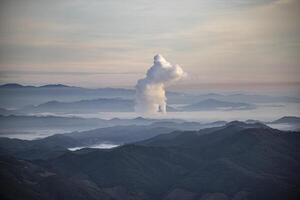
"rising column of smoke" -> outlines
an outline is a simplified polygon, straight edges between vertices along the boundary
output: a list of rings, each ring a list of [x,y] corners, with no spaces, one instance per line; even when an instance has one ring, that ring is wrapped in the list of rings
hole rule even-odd
[[[178,65],[172,65],[166,61],[164,57],[158,54],[158,55],[154,56],[154,63],[152,67],[148,70],[145,78],[137,81],[136,88],[135,111],[139,113],[146,114],[154,114],[158,112],[166,113],[166,101],[167,99],[165,93],[165,86],[166,86],[184,77],[185,73],[182,68]]]

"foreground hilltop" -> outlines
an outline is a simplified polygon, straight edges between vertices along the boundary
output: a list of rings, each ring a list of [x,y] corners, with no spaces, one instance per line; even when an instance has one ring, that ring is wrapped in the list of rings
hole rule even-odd
[[[260,123],[249,124],[236,121],[223,126],[205,129],[198,131],[177,131],[166,134],[161,134],[149,139],[107,150],[91,149],[84,149],[74,152],[66,151],[44,160],[24,160],[19,157],[7,157],[9,153],[2,152],[1,165],[1,198],[8,199],[22,197],[22,199],[54,199],[71,198],[70,193],[78,194],[75,199],[184,199],[188,200],[229,199],[299,199],[300,139],[300,132],[286,132],[273,129]],[[68,195],[60,189],[63,185],[68,191]],[[14,193],[7,188],[15,188]]]

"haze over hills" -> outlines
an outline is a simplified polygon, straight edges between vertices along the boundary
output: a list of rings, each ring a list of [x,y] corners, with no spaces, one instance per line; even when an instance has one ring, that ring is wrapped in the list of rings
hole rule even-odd
[[[273,124],[280,123],[288,123],[299,124],[300,122],[300,117],[292,116],[285,116],[281,118],[273,121],[270,123],[275,123]]]
[[[85,131],[78,131],[61,134],[56,134],[48,137],[31,140],[9,139],[4,137],[0,139],[0,152],[6,154],[9,152],[11,155],[26,159],[38,158],[41,159],[46,158],[45,153],[51,152],[55,155],[71,148],[81,148],[98,145],[99,144],[107,144],[120,145],[145,140],[160,134],[172,132],[176,130],[197,130],[205,128],[220,126],[224,125],[227,122],[218,122],[203,124],[195,122],[182,122],[179,120],[168,120],[170,121],[163,120],[149,119],[137,118],[139,119],[125,120],[120,120],[116,119],[112,120],[103,120],[104,122],[111,123],[111,127],[101,128]],[[64,121],[64,118],[54,118],[52,124],[53,125],[58,122]],[[73,120],[80,124],[80,118],[70,118],[71,125]],[[117,122],[128,124],[133,124],[131,125],[112,125]],[[36,119],[39,120],[44,120],[48,118]]]
[[[266,127],[266,126],[260,123],[254,123],[234,122],[226,124],[226,122],[217,122],[205,124],[194,122],[167,121],[161,120],[144,119],[138,118],[139,119],[125,121],[125,123],[139,123],[145,125],[115,125],[110,127],[93,129],[94,130],[82,131],[78,131],[62,134],[58,134],[43,138],[39,138],[31,141],[16,139],[0,138],[1,147],[3,151],[11,152],[13,156],[20,155],[26,155],[20,158],[29,158],[37,156],[42,159],[43,153],[40,157],[40,153],[44,151],[59,150],[77,147],[86,147],[104,143],[121,145],[128,143],[134,143],[143,140],[145,140],[164,133],[163,137],[176,130],[178,131],[191,130],[200,130],[199,132],[207,133],[218,130],[233,124],[237,127],[243,128]],[[33,149],[37,150],[36,153],[30,151]],[[56,120],[63,121],[63,117]],[[74,118],[74,120],[80,120],[80,118]],[[31,153],[26,157],[28,151]],[[44,118],[37,120],[45,120]],[[73,118],[69,119],[73,121]],[[108,122],[112,120],[107,120]]]
[[[65,134],[58,134],[47,137],[42,139],[30,140],[25,140],[4,138],[0,138],[0,154],[15,156],[19,158],[28,159],[45,159],[63,153],[69,149],[74,148],[82,148],[92,146],[99,144],[107,144],[122,145],[122,144],[135,142],[150,138],[157,135],[165,133],[170,133],[176,129],[162,127],[140,126],[131,125],[133,126],[118,126],[98,129],[90,130],[91,131],[76,132]]]
[[[300,137],[299,132],[286,132],[273,129],[259,123],[251,124],[235,121],[222,126],[196,131],[178,131],[155,136],[144,141],[140,141],[136,144],[130,144],[107,150],[83,149],[72,153],[60,145],[77,140],[65,140],[68,136],[57,136],[47,139],[38,141],[43,143],[43,147],[52,147],[52,151],[43,151],[43,161],[30,157],[37,144],[31,146],[32,141],[25,145],[19,140],[10,140],[16,142],[20,141],[21,145],[10,145],[10,151],[4,148],[1,152],[1,185],[3,189],[13,185],[16,190],[1,190],[0,196],[6,198],[18,196],[23,196],[31,199],[41,195],[47,199],[51,187],[51,194],[59,198],[63,194],[59,188],[64,187],[78,199],[144,199],[186,199],[193,200],[202,199],[206,200],[213,199],[281,199],[297,199],[299,195],[299,174],[300,160],[299,147]],[[27,162],[22,159],[24,155],[13,154],[12,151],[27,146]],[[94,137],[98,134],[83,134],[80,136]],[[4,155],[17,156],[17,158],[4,156]],[[26,165],[25,171],[19,170]],[[15,163],[13,168],[10,167],[11,163]],[[7,140],[1,146],[8,144]],[[9,180],[9,184],[4,184]],[[53,148],[56,143],[57,147]],[[97,197],[93,195],[101,195]]]
[[[52,101],[41,104],[37,106],[28,106],[20,110],[19,112],[28,113],[28,112],[33,113],[42,113],[46,112],[51,113],[78,113],[85,112],[90,113],[102,111],[108,111],[115,112],[113,111],[124,112],[133,112],[134,110],[134,103],[132,100],[128,100],[119,98],[100,98],[102,99],[88,100],[83,100],[72,102],[64,102]]]
[[[254,105],[247,103],[233,102],[221,101],[214,99],[207,99],[193,104],[192,104],[181,107],[180,106],[180,110],[189,111],[215,110],[238,110],[255,109],[255,105]]]
[[[73,86],[69,86],[61,84],[54,84],[39,86],[25,86],[18,84],[13,83],[9,84],[0,85],[0,96],[4,97],[0,102],[1,107],[14,107],[18,108],[29,105],[36,105],[44,103],[51,101],[61,101],[70,102],[75,101],[96,99],[103,98],[113,98],[134,99],[135,90],[131,89],[117,88],[109,88],[111,87],[93,89],[89,88],[85,88]],[[180,98],[184,98],[189,95],[173,92],[167,92],[167,96],[173,99]]]
[[[81,128],[80,127],[92,129],[95,127],[101,128],[106,127],[120,125],[149,125],[153,123],[169,123],[174,123],[180,125],[183,123],[189,123],[184,120],[178,119],[156,119],[139,117],[131,119],[125,119],[115,118],[107,120],[105,119],[93,118],[69,117],[53,116],[49,115],[44,116],[28,115],[10,115],[6,116],[0,115],[0,124],[2,129],[5,130],[15,129],[16,130],[21,129],[25,130],[30,129],[40,129],[38,128],[44,129],[61,128],[65,128],[67,129],[73,127],[77,130]],[[201,126],[205,124],[196,123],[196,121],[194,125]],[[169,124],[170,126],[173,124]]]
[[[300,117],[292,116],[285,116],[281,118],[268,123],[268,124],[274,128],[276,128],[282,130],[295,130],[299,131],[300,129]]]
[[[198,96],[194,99],[201,99],[199,100],[208,99],[216,99],[222,101],[242,102],[249,103],[281,103],[287,102],[292,103],[298,103],[300,102],[300,98],[298,97],[280,96],[276,96],[257,94],[245,94],[241,93],[229,94],[227,95],[214,93],[211,93],[207,94],[195,95]]]
[[[227,121],[204,122],[188,121],[180,119],[164,119],[144,118],[140,117],[131,119],[125,119],[115,118],[111,119],[89,118],[74,117],[46,116],[34,116],[14,115],[4,116],[0,115],[0,137],[4,137],[30,139],[40,138],[59,133],[64,133],[78,131],[87,131],[92,129],[119,126],[127,126],[132,125],[141,126],[162,127],[179,130],[198,130],[200,129],[224,125]],[[278,129],[283,130],[299,130],[300,126],[300,122],[296,120],[300,117],[285,117],[269,122],[261,122]],[[258,120],[246,120],[247,123],[254,123],[259,122]]]
[[[118,98],[103,98],[99,99],[83,100],[72,102],[66,102],[52,101],[48,102],[35,106],[27,106],[21,109],[13,111],[16,113],[24,113],[22,114],[31,113],[29,114],[36,113],[42,113],[65,114],[87,113],[110,112],[134,112],[134,101],[126,99]],[[167,111],[171,112],[177,109],[170,107],[172,106],[167,106]]]
[[[45,115],[74,116],[88,118],[94,118],[111,119],[116,117],[127,118],[135,118],[139,116],[135,111],[135,91],[130,89],[112,88],[89,89],[56,84],[37,87],[31,86],[25,86],[12,84],[0,87],[0,109],[0,115]],[[270,121],[285,115],[291,115],[298,116],[299,98],[293,97],[240,94],[218,94],[214,93],[202,94],[188,94],[173,92],[166,92],[167,99],[166,114],[166,118],[177,118],[177,115],[188,121],[209,121],[207,122],[218,121],[245,120],[251,118],[255,118],[262,121]],[[287,126],[286,130],[291,129]]]
[[[51,131],[55,133],[64,132],[86,130],[101,127],[113,126],[118,123],[113,123],[113,120],[109,121],[110,120],[105,120],[93,118],[66,117],[52,116],[30,116],[14,115],[10,115],[6,116],[0,115],[0,135],[4,134],[8,135],[9,133],[24,132],[29,132],[27,133],[34,132]]]
[[[121,97],[126,99],[134,97],[134,90],[131,90],[119,88],[110,88],[90,89],[78,87],[69,86],[58,84],[39,86],[41,87],[29,86],[25,86],[17,84],[8,84],[0,86],[0,97],[1,95],[0,103],[1,107],[6,108],[10,107],[13,108],[19,108],[30,105],[36,105],[56,100],[57,101],[68,101],[66,102],[75,101],[79,101],[83,99],[95,99],[103,97],[108,98],[112,98]]]
[[[35,106],[27,106],[21,109],[12,111],[12,113],[24,113],[22,114],[31,113],[54,113],[58,114],[77,113],[86,113],[109,112],[134,112],[134,101],[120,98],[100,98],[102,99],[83,100],[72,102],[66,102],[52,101],[48,102]],[[229,102],[214,100],[216,99],[207,99],[197,103],[175,108],[171,106],[167,106],[167,111],[172,112],[191,111],[189,112],[198,111],[203,111],[226,110],[249,110],[257,108],[255,105],[246,103]]]
[[[135,91],[131,89],[115,88],[106,88],[92,89],[70,86],[59,84],[46,85],[38,87],[34,86],[25,86],[17,84],[6,84],[0,86],[0,96],[2,97],[0,100],[0,107],[5,108],[19,108],[30,105],[39,105],[51,101],[74,102],[74,101],[87,100],[103,98],[111,98],[134,99]],[[241,94],[231,94],[227,95],[211,93],[207,94],[187,94],[167,91],[166,96],[169,104],[194,104],[209,99],[214,99],[219,101],[238,102],[253,104],[258,103],[300,103],[300,98],[296,97],[280,96],[257,95]]]

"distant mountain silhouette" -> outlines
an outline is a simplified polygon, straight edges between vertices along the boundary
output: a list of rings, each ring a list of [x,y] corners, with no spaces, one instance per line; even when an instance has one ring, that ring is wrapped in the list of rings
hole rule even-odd
[[[245,94],[241,93],[224,95],[223,94],[209,93],[210,94],[206,94],[196,95],[198,96],[194,99],[202,100],[209,99],[216,99],[221,101],[238,102],[243,102],[252,104],[259,103],[268,103],[291,102],[298,103],[300,102],[300,98],[299,97],[281,96],[274,96],[255,94]]]
[[[300,117],[290,116],[285,116],[272,122],[270,123],[287,123],[296,124],[300,124]]]
[[[5,108],[19,108],[30,105],[38,105],[49,101],[70,102],[79,101],[85,99],[87,100],[103,98],[116,98],[129,99],[133,100],[135,97],[135,89],[115,88],[101,88],[95,89],[78,87],[74,86],[69,86],[61,84],[50,84],[42,86],[26,86],[15,83],[0,85],[0,107]],[[289,102],[298,103],[300,102],[300,98],[296,97],[282,96],[254,95],[248,94],[237,94],[225,95],[213,93],[203,94],[200,95],[196,94],[189,94],[167,91],[166,95],[168,99],[168,104],[187,104],[192,105],[208,99],[214,99],[219,101],[240,103],[247,103],[252,105],[258,103],[276,103],[281,102],[285,103]],[[171,112],[175,108],[170,108]]]
[[[6,116],[0,115],[0,129],[1,133],[6,133],[10,131],[16,132],[27,131],[37,132],[41,130],[52,130],[59,129],[67,131],[83,130],[87,130],[95,128],[111,126],[115,125],[115,123],[112,123],[108,120],[92,118],[67,117],[51,116],[33,116],[11,115]]]
[[[118,112],[133,112],[134,110],[134,104],[133,100],[130,100],[118,98],[102,98],[98,99],[88,100],[83,100],[72,102],[67,102],[51,101],[35,106],[28,106],[18,111],[20,112],[27,113],[27,112],[32,113],[32,112],[37,113],[49,112],[50,113],[96,113],[101,111]]]
[[[110,112],[134,112],[134,100],[129,99],[115,98],[98,98],[100,99],[83,100],[71,102],[50,101],[36,106],[27,106],[21,109],[14,111],[23,114],[32,113],[56,113],[63,114],[70,113],[68,114],[75,113],[87,113]],[[169,112],[176,111],[176,109],[171,107],[172,106],[167,106],[167,111]]]
[[[274,128],[276,128],[282,130],[289,130],[300,131],[300,117],[292,116],[286,116],[279,119],[275,120],[271,122],[267,122],[268,125]]]
[[[62,88],[71,87],[66,85],[60,84],[47,84],[49,85],[45,85],[38,87],[41,88]]]
[[[214,99],[207,99],[196,103],[181,107],[180,109],[186,111],[193,111],[212,110],[237,110],[254,109],[255,107],[256,106],[246,103],[233,102],[221,101]]]
[[[7,83],[9,84],[0,85],[0,88],[20,88],[27,87],[29,86],[25,86],[15,83]]]
[[[224,125],[226,122],[223,121],[210,123],[188,122],[183,120],[177,119],[158,119],[144,118],[140,117],[131,119],[124,119],[114,118],[109,120],[96,118],[65,117],[55,116],[41,116],[9,115],[5,116],[0,114],[0,135],[11,136],[15,134],[21,135],[29,135],[33,133],[41,133],[39,137],[41,137],[43,132],[47,135],[51,134],[50,132],[51,130],[52,134],[69,132],[78,131],[85,131],[94,129],[99,128],[111,127],[116,126],[121,126],[136,125],[141,126],[162,127],[169,128],[173,130],[198,130],[198,129]]]
[[[92,99],[107,98],[120,98],[133,99],[135,91],[134,90],[119,88],[106,88],[92,89],[70,86],[65,85],[61,84],[52,84],[41,86],[25,86],[18,84],[7,84],[0,86],[0,96],[2,97],[0,100],[0,107],[5,108],[19,108],[30,105],[38,105],[46,102],[53,101],[67,102],[74,101],[79,101],[83,99],[87,99],[88,100]]]
[[[29,88],[57,88],[61,87],[65,88],[68,87],[72,87],[74,86],[70,86],[62,84],[50,84],[39,86],[23,85],[15,83],[10,83],[6,84],[0,85],[0,88],[26,88],[24,89]]]

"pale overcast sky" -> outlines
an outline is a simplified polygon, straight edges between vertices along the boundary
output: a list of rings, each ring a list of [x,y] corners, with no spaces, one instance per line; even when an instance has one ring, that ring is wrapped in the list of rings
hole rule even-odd
[[[0,8],[0,83],[14,82],[37,85],[52,83],[61,83],[73,85],[92,87],[133,87],[138,79],[142,78],[153,61],[153,56],[157,53],[164,55],[169,62],[179,64],[188,74],[187,78],[174,86],[183,89],[212,87],[210,86],[235,87],[251,85],[294,86],[299,87],[300,67],[300,0],[158,0],[50,0],[2,0]]]

